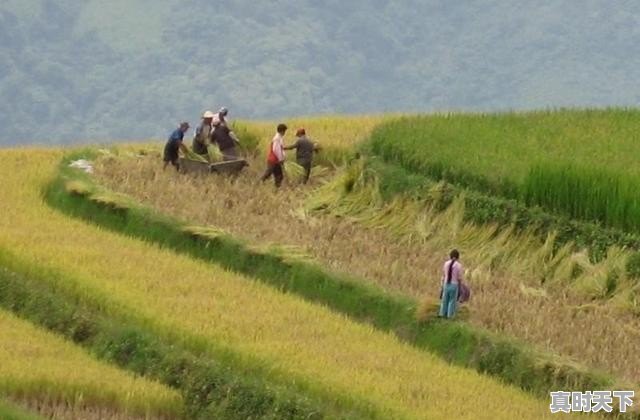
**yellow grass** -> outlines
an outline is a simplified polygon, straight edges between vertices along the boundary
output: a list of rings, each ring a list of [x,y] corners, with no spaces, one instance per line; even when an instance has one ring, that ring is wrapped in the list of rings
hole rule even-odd
[[[258,136],[260,144],[256,152],[261,164],[266,157],[268,146],[276,131],[276,126],[281,122],[286,123],[289,128],[285,137],[285,145],[289,145],[296,141],[295,135],[298,128],[304,127],[309,138],[318,143],[321,149],[317,155],[317,161],[323,164],[338,163],[344,155],[354,150],[355,146],[367,139],[375,128],[380,124],[398,117],[398,115],[390,114],[381,114],[379,115],[364,115],[354,116],[334,115],[303,117],[273,121],[239,121],[240,125],[245,129]],[[146,141],[134,144],[119,144],[117,148],[101,149],[105,155],[109,155],[114,151],[125,157],[133,157],[141,155],[157,157],[161,156],[164,139]],[[219,160],[220,154],[216,147],[209,151],[217,155],[212,160]],[[294,161],[295,151],[287,151],[288,160]],[[190,134],[185,139],[185,144],[191,149]]]
[[[114,302],[112,309],[125,308],[151,320],[149,325],[178,334],[196,335],[203,340],[221,344],[245,358],[259,360],[276,380],[305,383],[310,389],[327,392],[344,401],[366,401],[376,407],[384,418],[543,418],[549,415],[548,401],[541,401],[473,372],[449,366],[438,358],[401,343],[392,336],[355,323],[326,309],[279,292],[259,283],[151,245],[102,230],[68,218],[44,206],[39,192],[54,172],[60,153],[40,150],[0,151],[3,163],[0,173],[6,186],[0,206],[4,216],[0,221],[0,247],[11,250],[17,258],[5,259],[4,264],[44,264],[73,276],[82,283],[75,285],[88,295],[105,294]]]
[[[317,142],[323,147],[344,150],[349,150],[368,137],[376,126],[395,117],[391,115],[345,116],[335,115],[328,116],[299,117],[280,121],[262,122],[248,121],[242,122],[259,136],[262,142],[263,149],[265,149],[276,132],[276,127],[279,122],[284,122],[289,128],[285,140],[286,145],[295,142],[295,134],[298,128],[305,128],[308,137]]]
[[[303,210],[308,203],[307,194],[314,189],[293,187],[283,188],[275,194],[271,183],[263,185],[257,182],[260,166],[253,165],[236,180],[224,180],[214,177],[204,179],[178,175],[171,171],[162,171],[158,159],[149,158],[117,160],[98,163],[95,176],[108,187],[125,193],[168,214],[199,224],[216,226],[256,244],[271,243],[294,245],[317,260],[325,267],[361,276],[389,290],[398,291],[420,299],[438,297],[440,268],[451,247],[459,247],[470,278],[473,296],[468,306],[468,322],[532,343],[545,350],[571,357],[583,363],[615,374],[637,383],[640,377],[640,320],[629,312],[617,310],[618,304],[628,304],[632,296],[616,296],[616,304],[582,306],[591,299],[566,287],[566,269],[573,261],[586,268],[576,284],[588,286],[605,270],[601,265],[616,262],[610,259],[592,268],[582,254],[564,255],[560,263],[550,256],[550,247],[532,235],[519,235],[506,231],[496,236],[495,227],[477,227],[463,222],[460,203],[442,214],[405,202],[396,202],[386,208],[375,208],[376,194],[373,189],[346,200],[329,187],[321,201],[338,203],[345,207],[331,209],[333,213],[353,213],[351,206],[361,210],[356,218],[341,219]],[[539,281],[550,273],[554,274],[543,288]],[[433,308],[433,304],[426,304],[423,309]]]
[[[97,361],[72,344],[48,332],[41,330],[26,322],[4,311],[0,311],[0,394],[17,401],[27,401],[29,406],[34,407],[41,412],[67,412],[67,419],[70,414],[105,412],[103,417],[120,418],[130,418],[149,415],[153,417],[178,418],[182,408],[182,398],[174,391],[154,382],[134,376]]]
[[[65,403],[53,401],[25,400],[12,401],[13,405],[30,413],[36,413],[40,416],[37,420],[45,419],[66,420],[82,420],[86,419],[113,420],[152,420],[161,417],[145,414],[133,414],[102,407],[78,406],[69,405]],[[26,420],[28,419],[12,419],[10,420]],[[28,420],[36,420],[31,418]]]

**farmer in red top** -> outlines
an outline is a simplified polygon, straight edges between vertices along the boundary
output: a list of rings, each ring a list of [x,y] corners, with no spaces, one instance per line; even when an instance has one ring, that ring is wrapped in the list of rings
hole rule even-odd
[[[283,179],[283,166],[285,157],[284,148],[284,136],[287,130],[287,126],[281,123],[277,127],[277,132],[271,142],[267,159],[267,168],[261,179],[263,181],[267,180],[272,174],[274,177],[276,187],[280,187]]]

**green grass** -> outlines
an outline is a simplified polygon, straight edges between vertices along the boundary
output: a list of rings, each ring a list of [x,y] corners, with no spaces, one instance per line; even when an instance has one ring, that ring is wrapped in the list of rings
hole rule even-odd
[[[442,210],[446,209],[456,198],[463,195],[465,204],[464,219],[477,225],[494,224],[505,230],[513,226],[520,231],[529,230],[542,238],[554,233],[556,249],[570,243],[577,249],[587,249],[591,260],[595,262],[600,261],[605,257],[609,248],[615,246],[640,251],[640,234],[599,225],[591,222],[575,219],[538,207],[532,207],[520,201],[491,195],[480,191],[466,189],[454,184],[438,182],[429,177],[406,169],[399,165],[384,162],[377,158],[368,158],[366,162],[367,173],[376,179],[381,197],[388,202],[399,196],[407,197],[432,203]],[[640,263],[635,262],[629,269],[631,276],[640,278]],[[434,187],[440,192],[437,196],[433,196]],[[640,261],[640,252],[634,260]]]
[[[224,234],[196,235],[181,222],[132,203],[125,209],[94,199],[104,197],[105,192],[93,193],[98,188],[83,174],[62,166],[61,175],[48,189],[46,196],[50,204],[67,213],[107,228],[149,241],[190,256],[215,263],[223,267],[252,277],[284,291],[294,293],[310,301],[320,303],[360,321],[369,323],[381,330],[394,332],[398,336],[417,347],[431,351],[458,365],[469,367],[498,377],[536,395],[547,396],[549,390],[563,388],[590,388],[610,385],[612,380],[603,375],[575,367],[570,364],[557,363],[550,358],[530,350],[523,345],[470,327],[463,323],[450,323],[438,321],[418,322],[415,317],[417,302],[402,296],[392,295],[376,288],[364,286],[364,282],[331,273],[311,263],[283,260],[280,256],[266,252],[255,252],[251,247]],[[71,185],[73,191],[66,190],[65,185]],[[456,348],[460,350],[452,354],[451,349]]]
[[[36,415],[28,412],[9,403],[4,401],[0,400],[0,418],[4,420],[42,420],[42,417]]]
[[[628,176],[595,167],[595,168],[578,167],[570,164],[539,164],[532,167],[521,188],[521,196],[524,202],[530,206],[539,205],[552,211],[560,213],[565,213],[577,219],[600,221],[609,226],[613,226],[628,231],[638,231],[640,226],[640,195],[638,191],[639,179],[634,176]]]
[[[633,186],[640,184],[640,165],[636,165],[640,152],[640,144],[637,126],[640,121],[640,110],[607,109],[602,110],[571,110],[494,114],[460,114],[407,117],[385,123],[374,130],[368,145],[373,152],[382,156],[386,161],[398,164],[411,171],[480,191],[518,200],[530,205],[537,205],[574,218],[595,221],[617,228],[640,231],[640,205]]]

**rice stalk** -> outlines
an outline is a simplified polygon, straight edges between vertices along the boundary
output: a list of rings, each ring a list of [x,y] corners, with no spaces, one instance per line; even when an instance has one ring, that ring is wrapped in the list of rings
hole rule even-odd
[[[224,156],[217,146],[213,144],[209,144],[208,146],[207,144],[207,150],[209,161],[209,163],[214,163],[223,161]]]
[[[189,149],[185,154],[185,158],[198,162],[205,163],[209,163],[209,161],[204,157],[196,153]]]
[[[304,174],[304,168],[300,165],[295,162],[289,161],[285,161],[284,165],[284,169],[285,175],[289,178],[297,181],[301,180]]]

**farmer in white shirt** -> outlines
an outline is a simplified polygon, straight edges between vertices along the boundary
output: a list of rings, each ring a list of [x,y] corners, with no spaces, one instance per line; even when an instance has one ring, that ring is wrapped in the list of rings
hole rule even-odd
[[[264,174],[261,178],[263,182],[273,175],[276,187],[280,187],[283,179],[283,166],[285,158],[284,147],[284,136],[287,130],[287,126],[281,123],[277,127],[277,132],[271,142],[269,149],[267,160],[267,168]]]

